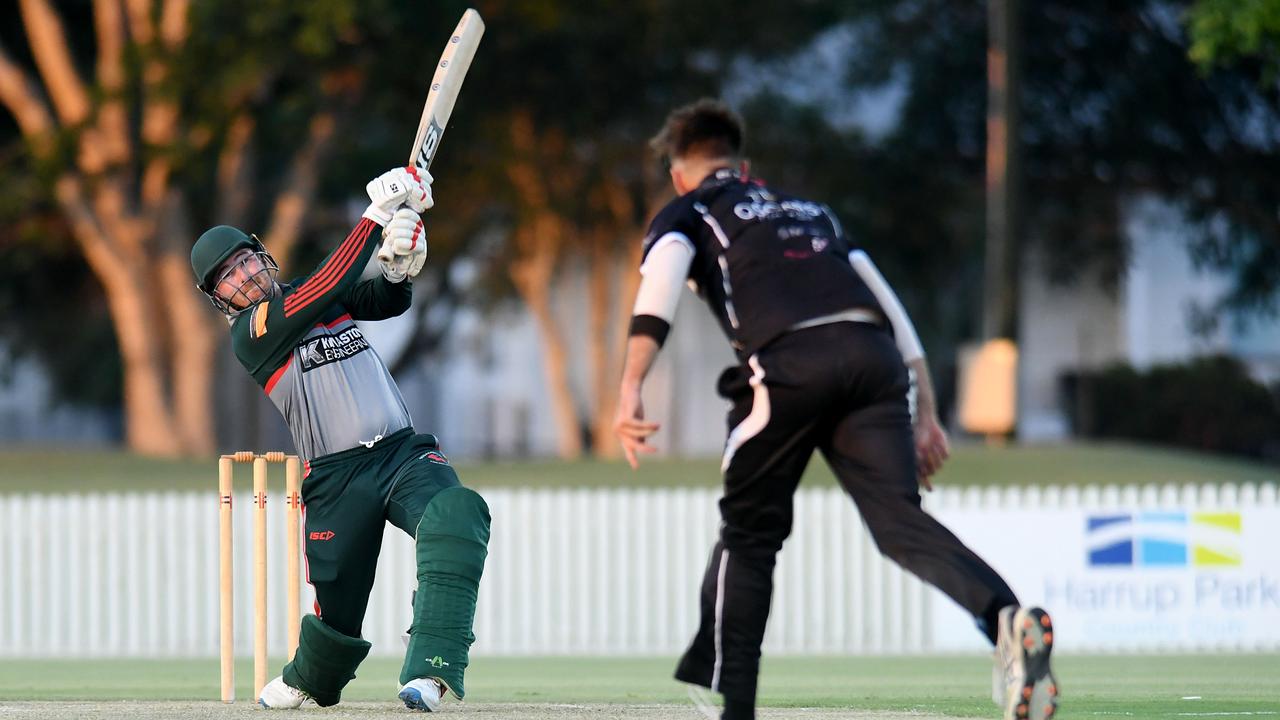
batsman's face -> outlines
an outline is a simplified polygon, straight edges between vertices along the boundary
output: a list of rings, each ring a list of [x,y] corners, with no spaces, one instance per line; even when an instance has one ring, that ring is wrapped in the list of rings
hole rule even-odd
[[[242,310],[270,297],[274,288],[273,268],[269,267],[259,254],[246,247],[232,255],[221,267],[218,280],[214,287],[214,293],[234,309]]]

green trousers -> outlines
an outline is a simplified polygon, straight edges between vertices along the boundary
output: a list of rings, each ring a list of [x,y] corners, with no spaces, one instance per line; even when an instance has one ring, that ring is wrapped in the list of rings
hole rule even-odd
[[[466,667],[476,593],[489,535],[489,512],[480,496],[462,487],[433,435],[417,435],[405,428],[369,448],[359,447],[319,458],[308,464],[302,485],[308,582],[314,587],[319,624],[304,622],[298,655],[285,669],[285,681],[311,694],[322,706],[337,703],[342,689],[370,648],[360,636],[386,521],[416,538],[419,588],[411,637],[411,650],[421,650],[424,638],[432,638],[430,658],[441,664],[440,653],[456,659],[444,669],[422,668],[421,651],[405,656],[408,677],[440,677],[458,696],[463,693],[462,674]],[[449,608],[448,617],[423,619],[428,606]],[[447,641],[439,650],[437,636]]]
[[[438,449],[434,435],[415,435],[407,428],[377,443],[371,448],[359,447],[319,458],[310,463],[302,485],[308,582],[314,587],[317,615],[331,628],[346,636],[359,637],[372,585],[386,521],[413,537],[426,506],[440,490],[460,485],[456,473]],[[409,461],[422,454],[432,454],[440,460]]]

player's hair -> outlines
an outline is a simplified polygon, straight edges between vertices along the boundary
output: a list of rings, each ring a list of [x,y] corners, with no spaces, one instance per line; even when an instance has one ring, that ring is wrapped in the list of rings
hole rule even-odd
[[[745,134],[743,119],[727,105],[720,100],[704,98],[693,103],[677,108],[669,114],[662,128],[650,141],[650,146],[665,163],[678,158],[698,157],[711,159],[722,158],[740,158],[744,146]]]

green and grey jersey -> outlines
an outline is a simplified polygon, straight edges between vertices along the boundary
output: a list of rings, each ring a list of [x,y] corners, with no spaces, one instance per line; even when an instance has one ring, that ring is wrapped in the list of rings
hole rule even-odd
[[[400,315],[411,305],[410,283],[390,283],[381,276],[361,282],[360,275],[380,242],[380,225],[363,218],[346,240],[307,277],[281,286],[282,292],[235,318],[231,330],[234,353],[285,417],[299,455],[308,460],[372,443],[412,424],[405,403],[386,366],[353,321],[379,320]]]

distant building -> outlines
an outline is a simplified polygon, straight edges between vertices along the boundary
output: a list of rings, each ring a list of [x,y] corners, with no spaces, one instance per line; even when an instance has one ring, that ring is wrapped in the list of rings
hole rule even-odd
[[[397,379],[419,431],[439,434],[447,454],[467,458],[554,457],[556,438],[543,364],[541,341],[532,317],[514,300],[508,307],[486,315],[473,310],[461,310],[439,359]],[[646,414],[663,425],[655,441],[660,454],[716,456],[722,451],[727,403],[715,394],[715,381],[721,371],[736,361],[718,326],[692,293],[682,298],[673,329],[645,387]],[[557,311],[569,344],[571,385],[581,410],[586,408],[589,397],[585,326],[580,313],[585,304],[585,283],[571,275],[558,284]],[[374,347],[392,349],[403,330],[386,323],[361,323]]]
[[[38,363],[28,358],[14,358],[5,347],[0,346],[0,444],[52,444],[109,445],[121,442],[122,428],[120,411],[112,409],[80,408],[56,404],[51,381]]]
[[[1064,373],[1097,368],[1118,361],[1143,369],[1157,364],[1178,363],[1201,355],[1226,354],[1242,359],[1257,379],[1269,383],[1280,379],[1280,319],[1248,318],[1242,326],[1231,318],[1220,318],[1214,331],[1204,335],[1194,331],[1196,311],[1207,309],[1228,290],[1230,280],[1222,274],[1195,268],[1186,248],[1185,225],[1175,207],[1149,197],[1129,204],[1124,215],[1124,229],[1131,244],[1131,261],[1117,288],[1108,291],[1094,274],[1069,285],[1056,285],[1045,279],[1041,256],[1031,252],[1025,259],[1021,278],[1020,333],[1019,439],[1028,440],[1066,439],[1070,432],[1062,383]]]

